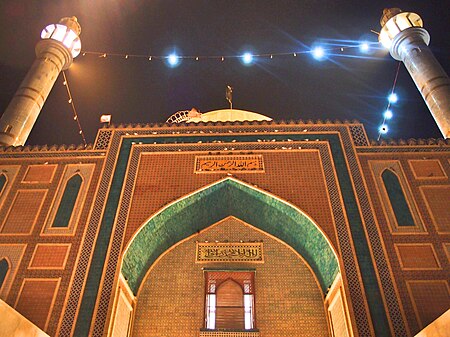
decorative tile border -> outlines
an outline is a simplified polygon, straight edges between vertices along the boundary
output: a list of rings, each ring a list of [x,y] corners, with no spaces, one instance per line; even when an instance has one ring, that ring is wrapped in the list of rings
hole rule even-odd
[[[308,142],[309,138],[305,138],[305,142],[298,143],[291,140],[287,143],[280,142],[275,144],[271,142],[263,143],[233,143],[236,150],[253,150],[257,149],[278,150],[287,144],[289,148],[310,149],[321,149],[320,153],[330,171],[326,174],[328,187],[332,184],[330,193],[333,205],[333,210],[338,228],[338,232],[342,237],[343,242],[341,245],[342,253],[346,262],[343,266],[346,270],[346,281],[350,280],[349,290],[353,307],[357,312],[357,324],[361,335],[370,335],[372,330],[367,314],[368,309],[364,293],[362,292],[361,277],[356,265],[353,245],[348,235],[348,228],[340,197],[331,157],[327,142]],[[110,250],[111,254],[106,269],[103,273],[103,287],[101,299],[97,303],[95,328],[92,333],[96,336],[100,336],[106,320],[106,313],[111,311],[104,306],[109,304],[114,278],[119,252],[117,248],[122,239],[133,187],[140,155],[144,151],[156,152],[161,151],[178,151],[180,145],[186,151],[198,151],[205,150],[218,151],[224,148],[224,144],[183,144],[179,145],[173,144],[164,144],[146,145],[143,141],[150,142],[155,139],[138,138],[139,142],[128,140],[128,145],[132,150],[127,169],[127,179],[122,195],[122,201],[115,229],[116,233],[112,239],[116,244],[112,243],[110,247],[117,247]],[[292,134],[279,136],[289,138]],[[116,133],[116,142],[121,140]],[[319,133],[315,136],[327,136]],[[310,133],[305,137],[311,137]]]
[[[362,206],[364,220],[366,226],[365,230],[370,241],[370,254],[374,254],[377,273],[377,277],[383,289],[382,294],[386,304],[393,327],[394,331],[398,336],[402,336],[406,335],[404,322],[400,312],[398,299],[394,290],[390,273],[390,268],[384,254],[382,246],[367,196],[359,169],[355,151],[353,147],[353,139],[347,134],[348,128],[344,125],[340,126],[318,125],[279,125],[271,126],[267,125],[257,126],[243,126],[234,132],[242,133],[238,136],[242,137],[244,132],[276,132],[281,133],[285,132],[287,134],[269,135],[264,135],[273,138],[277,138],[279,142],[283,139],[291,138],[294,133],[305,141],[309,138],[327,138],[326,133],[333,133],[340,132],[342,138],[346,156],[352,177],[355,182],[357,194]],[[109,147],[109,153],[108,162],[105,167],[105,171],[101,184],[107,189],[108,185],[116,158],[119,154],[119,146],[122,141],[122,137],[127,132],[124,130],[113,130]],[[175,140],[184,137],[190,138],[189,142],[196,142],[196,138],[203,139],[209,135],[175,135],[166,135],[171,131],[175,134],[175,129],[167,130],[165,135],[156,136],[160,130],[150,129],[136,129],[139,133],[135,138],[137,142],[158,141],[158,137],[167,138],[162,142],[175,142]],[[101,296],[98,313],[95,324],[94,335],[100,336],[103,331],[106,318],[106,313],[104,309],[100,310],[100,306],[104,306],[104,298],[108,304],[112,287],[108,290],[109,286],[104,285],[103,289],[107,294]],[[350,274],[346,272],[346,279],[355,278],[356,281],[349,285],[353,305],[365,302],[360,300],[356,294],[359,290],[352,288],[355,284],[360,282],[358,272]],[[366,330],[363,326],[369,324],[365,315],[358,310],[357,317],[357,324],[360,335],[371,335],[371,329]],[[211,127],[214,138],[230,136],[230,138],[235,138],[239,135],[225,135],[231,129],[225,125]],[[188,149],[190,145],[194,151],[199,148],[196,144],[172,144],[168,145],[159,144],[161,151],[164,148],[169,148],[177,150],[181,147]],[[209,151],[215,149],[222,151],[226,150],[224,144],[218,146],[215,144],[207,144],[205,149]],[[126,156],[117,162],[118,166],[127,164],[125,160],[129,157],[122,151],[120,152]],[[348,268],[353,268],[350,261],[347,261],[348,255],[344,254],[343,258]],[[114,257],[110,255],[108,265],[113,264],[117,261]],[[84,279],[86,276],[86,269],[78,276]],[[128,150],[132,146],[128,141],[125,146]],[[271,148],[276,148],[282,145],[278,142]],[[81,255],[89,254],[90,248]],[[75,299],[75,293],[72,292],[70,297]],[[309,132],[302,137],[301,132]],[[65,319],[69,317],[66,309]],[[105,202],[105,198],[101,197],[101,202]],[[345,244],[341,244],[341,249],[345,248]],[[117,176],[117,183],[122,179]],[[105,282],[111,276],[104,278]],[[332,151],[338,150],[334,146]],[[338,175],[340,180],[342,175],[343,173]],[[348,253],[352,254],[352,247]],[[249,145],[244,147],[249,150]],[[244,135],[251,139],[250,135]],[[219,135],[220,131],[225,134]],[[110,210],[115,212],[114,207]],[[97,222],[98,227],[99,220],[91,223]],[[114,244],[110,247],[117,247]],[[274,126],[278,129],[274,131]],[[357,244],[357,240],[352,240]],[[361,311],[366,312],[366,308]],[[67,324],[66,319],[63,324]],[[255,146],[254,149],[260,148]],[[108,231],[112,230],[111,226]],[[73,318],[69,321],[73,322]],[[64,335],[60,332],[60,336]]]

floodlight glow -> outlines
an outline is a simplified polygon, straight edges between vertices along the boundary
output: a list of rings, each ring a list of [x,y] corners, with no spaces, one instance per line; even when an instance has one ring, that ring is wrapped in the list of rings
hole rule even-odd
[[[398,101],[398,97],[395,93],[391,93],[388,98],[388,101],[391,103],[396,103]]]
[[[388,120],[392,118],[393,116],[393,112],[390,110],[386,110],[384,113],[384,118]]]
[[[315,59],[320,60],[325,56],[325,52],[323,48],[321,47],[316,47],[312,50],[312,54]]]
[[[250,53],[247,52],[242,55],[242,60],[244,63],[245,64],[250,64],[253,60],[253,55]]]
[[[369,44],[366,42],[362,42],[359,47],[360,51],[365,53],[369,51]]]
[[[44,28],[41,33],[41,39],[45,40],[49,39],[58,41],[64,45],[71,53],[73,58],[79,55],[81,50],[81,42],[76,32],[75,32],[68,27],[62,24],[51,24]]]
[[[388,131],[388,126],[385,124],[384,124],[380,126],[379,129],[379,133],[382,134],[386,134]]]
[[[172,54],[170,54],[167,59],[170,66],[171,65],[173,67],[178,65],[179,61],[180,63],[179,56],[174,53]]]

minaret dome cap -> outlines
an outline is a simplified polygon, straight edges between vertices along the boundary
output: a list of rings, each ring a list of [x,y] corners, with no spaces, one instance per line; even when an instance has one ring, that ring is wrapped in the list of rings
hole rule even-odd
[[[383,11],[382,18],[381,16],[380,23],[381,27],[384,27],[387,21],[388,21],[393,17],[398,14],[402,12],[402,10],[398,8],[385,8]]]
[[[60,20],[59,23],[60,24],[64,25],[74,32],[79,36],[81,33],[81,27],[78,21],[77,17],[73,16],[71,17],[65,17]]]

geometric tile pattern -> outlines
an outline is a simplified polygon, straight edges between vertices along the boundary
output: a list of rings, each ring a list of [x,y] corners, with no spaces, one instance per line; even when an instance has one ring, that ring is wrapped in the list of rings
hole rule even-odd
[[[10,209],[3,222],[1,229],[1,234],[30,234],[36,222],[47,193],[47,190],[18,190],[12,203]]]
[[[9,266],[9,269],[3,282],[3,284],[0,290],[0,299],[6,300],[10,289],[13,283],[19,266],[26,248],[26,244],[0,244],[0,259],[6,258]]]
[[[106,272],[105,283],[103,284],[104,290],[100,299],[98,299],[99,303],[99,310],[96,315],[95,326],[93,334],[97,337],[103,333],[105,318],[106,320],[106,310],[103,306],[108,304],[112,288],[112,285],[106,284],[114,279],[115,266],[117,262],[115,262],[119,253],[113,248],[109,256],[112,269]],[[358,277],[358,273],[357,271],[348,277],[355,280],[350,287],[352,294],[352,300],[354,300],[354,305],[362,303],[358,312],[358,326],[362,334],[364,332],[363,326],[369,324],[366,315],[366,308],[364,304],[364,296],[361,291],[360,284]],[[255,136],[254,144],[250,146],[246,144],[241,144],[241,146],[235,146],[235,150],[262,149],[270,149],[268,150],[281,149],[281,145],[288,149],[294,144],[289,142],[288,144],[290,136],[283,135],[281,136],[270,136],[273,138],[285,139],[285,143],[281,142],[277,143],[256,143],[258,136]],[[112,139],[109,150],[109,156],[114,156],[117,152],[122,137],[129,130],[115,130]],[[186,150],[198,151],[199,147],[206,150],[219,151],[224,149],[224,145],[216,144],[207,144],[200,146],[197,144],[183,144],[182,147]],[[128,155],[130,143],[134,144],[140,142],[140,140],[147,142],[152,142],[151,138],[136,138],[132,139],[128,139],[121,151],[121,155]],[[346,264],[346,268],[354,268],[353,255],[352,250],[349,245],[351,242],[347,240],[349,243],[342,246],[344,248],[349,252],[345,254]],[[158,151],[176,151],[178,146],[173,144],[158,146]],[[348,235],[344,215],[338,220],[339,226],[343,226],[343,229],[340,229],[342,235]],[[240,132],[254,132],[255,126],[243,127]],[[117,237],[119,241],[121,236],[120,231],[124,231],[117,226],[114,241]],[[310,147],[306,142],[306,147],[315,148],[319,147],[321,142],[312,142]],[[140,130],[142,134],[152,135],[157,133],[151,130]],[[328,131],[329,127],[324,125],[316,128],[318,132],[322,131]],[[217,128],[217,132],[229,133],[226,126]],[[300,126],[291,129],[301,133],[304,129],[304,126]],[[333,212],[342,212],[342,207],[338,205],[335,209],[333,206]],[[339,193],[332,197],[340,204]],[[168,127],[166,132],[164,129],[161,133],[175,133]],[[237,136],[233,135],[228,137],[230,142]],[[171,141],[175,141],[164,137],[164,142]],[[120,212],[119,214],[119,223],[122,222]],[[334,179],[332,171],[331,170],[331,175],[330,179]],[[196,142],[195,137],[189,142]],[[250,139],[252,137],[247,134],[246,138]],[[109,171],[109,167],[107,163],[106,170]],[[133,165],[133,160],[131,160],[130,165]],[[116,248],[116,243],[111,246]],[[120,160],[119,156],[119,165],[122,165]],[[109,179],[108,175],[106,175],[105,179]],[[273,131],[274,127],[268,129]],[[344,126],[342,130],[347,130]],[[325,155],[327,155],[327,151],[325,149]],[[90,273],[95,273],[92,269]],[[83,323],[79,325],[87,325]],[[360,294],[359,297],[355,294]],[[109,161],[110,157],[106,160]]]
[[[28,269],[64,269],[67,259],[70,247],[70,244],[37,244],[36,246]]]
[[[52,180],[55,173],[55,172],[57,165],[32,165],[28,167],[27,172],[26,172],[22,181],[24,183],[51,183]]]
[[[423,196],[425,203],[430,214],[432,220],[436,228],[438,233],[450,233],[450,186],[421,186],[420,190]]]
[[[417,318],[421,329],[429,324],[450,308],[450,295],[448,281],[444,280],[433,280],[428,281],[407,281],[407,285]]]
[[[98,310],[95,316],[97,320],[94,330],[94,336],[101,335],[104,323],[100,323],[105,319],[107,307],[112,289],[113,276],[115,272],[118,258],[120,250],[121,239],[125,224],[127,223],[127,211],[130,204],[132,190],[136,173],[139,156],[141,151],[146,151],[153,152],[152,145],[134,146],[129,162],[130,166],[128,171],[127,180],[124,189],[121,207],[114,233],[112,247],[118,247],[112,249],[109,256],[110,261],[107,265],[106,277],[104,279]],[[326,156],[325,161],[330,162],[329,152],[325,142],[312,142],[314,143],[301,145],[310,151],[318,147],[322,149],[321,153]],[[203,145],[193,144],[195,145],[185,144],[186,150],[190,149],[197,150],[202,149],[219,150],[221,145]],[[255,148],[267,150],[272,150],[279,146],[272,143],[259,143],[254,144]],[[156,151],[167,151],[170,155],[170,152],[176,150],[176,145],[168,144],[170,145],[155,147]],[[339,226],[343,227],[342,234],[347,236],[347,230],[343,214],[339,219]],[[242,149],[248,149],[249,145],[242,143],[233,143],[237,150]],[[359,281],[355,280],[355,285],[351,290],[357,292],[362,290],[359,287]],[[342,206],[333,207],[333,212],[342,213]],[[335,202],[340,203],[339,195],[335,194],[333,198]],[[116,143],[120,138],[118,136],[112,143],[112,148],[114,148]],[[353,259],[350,247],[348,258]],[[280,145],[293,145],[293,143],[280,143]],[[354,261],[349,261],[348,266],[354,265]],[[326,177],[334,178],[332,173]],[[332,185],[337,184],[333,180]],[[362,315],[362,321],[366,321]],[[314,174],[320,171],[315,170]],[[329,220],[326,224],[331,224]],[[333,190],[337,191],[337,187]]]
[[[350,133],[352,137],[353,143],[354,141],[355,146],[367,146],[370,144],[369,143],[365,130],[362,125],[358,124],[354,124],[349,126]]]
[[[432,244],[396,244],[395,246],[398,256],[400,263],[402,269],[407,270],[428,270],[441,269],[441,267],[438,260]]]
[[[424,179],[443,178],[447,177],[439,160],[410,160],[408,161],[414,174],[417,179]]]
[[[367,199],[367,193],[364,189],[364,185],[359,170],[354,149],[352,149],[352,139],[348,133],[348,129],[344,126],[312,125],[289,125],[289,129],[289,131],[302,132],[304,131],[320,133],[320,131],[329,132],[330,128],[335,133],[338,129],[341,134],[345,134],[342,140],[345,151],[344,155],[347,156],[349,166],[352,173],[352,177],[355,181],[357,197],[362,204],[363,213],[366,210],[371,214],[364,213],[365,230],[357,234],[364,240],[364,231],[367,231],[369,239],[369,244],[376,261],[375,269],[380,276],[380,280],[382,287],[382,292],[395,333],[399,336],[403,335],[402,333],[405,329],[400,312],[397,299],[396,294],[392,285],[392,280],[389,271],[389,267],[386,261],[373,217],[370,206]],[[108,148],[109,154],[107,159],[107,163],[105,167],[105,174],[100,187],[98,202],[105,203],[106,199],[104,198],[108,182],[112,179],[112,171],[117,168],[114,167],[114,159],[119,155],[118,165],[126,164],[129,152],[124,147],[119,154],[119,145],[121,141],[121,136],[130,131],[125,129],[115,129],[112,133]],[[171,138],[167,134],[183,133],[186,128],[187,132],[195,128],[189,127],[177,126],[177,128],[173,127],[163,127],[155,129],[136,129],[139,133],[139,135],[144,134],[151,137],[155,137],[155,141],[161,142],[159,145],[161,149],[165,146],[164,142],[172,142],[172,149],[177,146],[173,144],[176,135]],[[364,303],[364,296],[359,299],[355,294],[351,294],[353,310],[356,306],[360,306],[356,313],[358,329],[359,334],[363,335],[370,334],[370,330],[365,330],[364,325],[369,321],[365,315],[367,311],[367,307]],[[99,308],[95,321],[94,335],[99,336],[103,333],[106,316],[105,308]],[[255,132],[256,128],[260,132],[266,130],[269,132],[274,132],[274,128],[278,128],[282,131],[288,128],[287,126],[281,125],[267,127],[252,125],[251,126],[241,125],[239,132]],[[347,273],[351,270],[345,272],[350,279],[356,279],[355,284],[348,284],[351,293],[356,291],[354,290],[359,284],[358,278],[362,277],[356,269],[354,274]],[[70,317],[74,316],[68,313],[73,311],[73,304],[68,303],[68,307],[63,324],[67,324],[67,326],[73,326],[70,322]],[[88,259],[92,252],[92,240],[88,239],[86,243],[91,243],[91,246],[85,245],[86,249],[82,251],[86,256],[82,256],[82,260]],[[219,125],[210,128],[215,130],[212,132],[225,134],[229,131],[227,125]],[[76,274],[80,282],[86,278],[87,264],[84,264],[80,267],[82,272]],[[100,219],[95,214],[91,223],[95,229],[101,227]],[[77,291],[72,292],[70,297],[75,301],[75,311],[80,292]],[[113,257],[116,253],[114,247],[110,252],[110,262],[112,265],[118,261]],[[106,299],[110,298],[111,292],[109,285],[104,284],[106,293],[105,292]],[[104,281],[110,280],[114,280],[114,273],[107,272]],[[100,252],[103,247],[108,247],[109,242],[103,242],[97,245]],[[97,298],[99,306],[103,306],[105,299],[102,294],[101,298]],[[153,141],[150,139],[144,140],[144,138],[135,137],[136,144],[140,141]],[[165,133],[166,137],[161,137],[162,141],[158,139],[154,134]],[[90,274],[94,274],[103,273],[101,268],[99,272],[92,268]],[[211,150],[220,148],[220,145],[208,146]],[[186,145],[186,149],[191,146],[194,152],[198,146],[192,145]],[[125,161],[120,162],[120,156],[124,155]],[[124,138],[125,147],[128,147],[131,142],[127,143]],[[344,243],[341,248],[346,248],[347,243]],[[89,294],[90,301],[92,301],[92,294]],[[230,140],[236,135],[230,135]],[[196,142],[193,136],[191,142]],[[78,281],[73,283],[78,287]],[[110,221],[105,217],[103,221]],[[225,146],[218,150],[223,151]],[[276,144],[271,148],[273,149],[278,145]],[[351,187],[351,183],[345,186]],[[382,303],[381,299],[378,297],[380,303]],[[353,242],[358,242],[361,240],[356,240]],[[119,170],[125,170],[125,167]],[[79,323],[81,324],[86,325],[86,323]],[[347,282],[346,278],[343,282]],[[105,190],[102,189],[105,185]],[[348,244],[351,244],[351,240]],[[82,282],[79,284],[82,286]]]
[[[48,327],[47,326],[53,306],[60,280],[59,278],[55,279],[24,279],[17,299],[14,308],[20,313],[36,325],[44,330]]]
[[[349,280],[354,280],[350,285],[350,291],[352,294],[353,306],[357,312],[356,316],[359,320],[357,321],[360,334],[370,333],[370,331],[367,327],[368,321],[366,317],[366,308],[364,305],[364,301],[363,297],[358,297],[361,293],[360,286],[360,282],[358,278],[358,273],[355,269],[352,261],[353,257],[353,253],[350,245],[350,240],[347,239],[346,241],[343,241],[341,248],[347,250],[348,253],[345,253],[344,256],[346,263],[344,263],[344,267],[349,269],[346,272]],[[385,290],[386,296],[390,296],[392,305],[391,310],[395,312],[396,309],[398,313],[398,304],[395,295],[394,291],[389,291]],[[263,143],[259,143],[258,146],[262,148],[275,149],[279,149],[276,144],[268,147]],[[395,326],[401,331],[404,331],[404,327],[401,319],[401,315],[399,314],[394,317],[400,317],[399,325]],[[215,150],[219,150],[221,145],[207,145],[206,149]],[[381,249],[378,263],[383,264],[385,260]],[[346,228],[342,229],[338,229],[343,237],[348,233]],[[383,281],[391,282],[389,273],[385,273],[387,278],[383,278]],[[328,129],[327,125],[322,127],[317,127],[317,129],[327,131]],[[358,169],[356,161],[356,157],[353,155],[355,170],[359,170]],[[170,145],[172,146],[168,146],[166,151],[173,151],[174,145]],[[338,212],[343,209],[338,205],[337,208],[332,210]],[[374,231],[373,235],[377,235],[376,229],[374,223],[372,227]],[[198,145],[191,145],[192,149],[194,150],[199,148]],[[351,141],[348,137],[348,145],[351,149]],[[159,151],[165,151],[164,147],[159,147]],[[235,149],[239,151],[239,147],[236,144]],[[336,225],[340,225],[340,221],[338,220]],[[336,195],[338,201],[339,203],[339,197],[340,196]],[[304,128],[298,128],[298,132]],[[377,301],[381,302],[378,296]],[[343,127],[343,131],[348,130]],[[244,145],[248,150],[248,145]],[[283,145],[282,142],[278,147]],[[186,146],[186,150],[187,150],[189,146]],[[352,274],[350,274],[350,270],[352,270]],[[108,294],[104,299],[108,298]],[[384,311],[380,313],[384,315]],[[372,267],[368,266],[369,270]],[[120,136],[117,133],[116,136]],[[115,142],[113,141],[113,147]],[[361,179],[360,175],[358,179]],[[100,301],[101,304],[104,301]],[[99,332],[103,330],[98,330]],[[305,139],[306,141],[309,139]],[[289,142],[287,145],[289,146]],[[345,228],[345,222],[344,225]]]
[[[344,268],[346,268],[347,280],[351,281],[349,287],[353,303],[353,307],[357,314],[356,314],[359,333],[363,335],[366,333],[370,334],[370,330],[368,326],[369,322],[366,315],[367,308],[364,303],[365,299],[361,289],[360,279],[358,275],[358,271],[355,269],[353,252],[351,246],[351,241],[348,235],[348,231],[345,218],[342,212],[342,208],[338,189],[334,187],[337,183],[334,179],[334,173],[331,165],[326,165],[331,171],[326,173],[327,180],[329,179],[331,183],[330,198],[334,201],[333,211],[336,217],[336,224],[338,228],[338,232],[342,241],[341,246],[343,257],[345,261]],[[233,143],[235,150],[261,149],[278,150],[282,146],[289,150],[295,143],[289,143],[290,140],[286,143],[281,142],[276,144],[259,143],[252,145]],[[195,151],[200,149],[214,151],[223,150],[224,145],[206,144],[200,147],[198,144],[192,145],[187,144],[183,146],[185,151],[191,150]],[[301,144],[302,148],[320,148],[324,144],[320,142],[306,143],[296,143]],[[177,145],[168,145],[166,146],[158,146],[155,151],[176,151]],[[331,162],[327,146],[321,154],[322,159],[326,162]],[[107,301],[112,287],[106,292],[104,291],[100,300],[100,305]],[[116,132],[111,146],[115,148],[115,143],[119,142],[121,133]],[[391,296],[393,305],[398,305],[396,301],[395,292],[386,292],[386,296]],[[94,331],[94,335],[99,335],[103,329],[103,325],[99,324]],[[121,220],[121,214],[119,211],[119,218],[118,223],[125,223],[127,212],[124,211],[125,219]],[[330,129],[326,126],[317,127],[319,135],[321,130],[326,131]],[[100,315],[105,309],[99,309],[96,324],[100,319]],[[116,228],[116,235],[120,238],[120,226]],[[284,136],[279,136],[280,140],[296,136],[289,135],[288,137]],[[391,283],[389,272],[384,279]],[[381,254],[379,263],[383,263],[385,257]],[[401,320],[398,329],[404,330]],[[110,263],[114,266],[116,263],[113,258]],[[351,141],[348,137],[348,144],[351,149]],[[355,166],[357,171],[356,157],[353,155],[355,162]],[[303,130],[303,127],[298,127],[297,132]],[[107,270],[106,275],[110,275],[114,269],[109,272]],[[382,303],[379,297],[376,297],[380,305]],[[128,206],[124,206],[126,198],[122,205],[126,210]],[[105,280],[107,283],[110,278],[106,276]],[[231,136],[229,140],[230,141],[237,136]],[[132,158],[130,166],[135,162]],[[357,242],[365,242],[363,238]],[[396,311],[395,306],[390,309]],[[306,138],[305,141],[308,141],[307,136],[300,139]],[[256,135],[255,141],[260,137]],[[343,126],[342,131],[347,131]],[[400,313],[395,317],[401,317]],[[195,138],[190,141],[195,142]],[[366,266],[370,270],[371,266]],[[384,316],[384,311],[380,313]],[[126,190],[125,186],[125,195],[127,195]],[[138,152],[134,150],[133,154]],[[374,224],[372,228],[376,228]],[[150,138],[147,142],[152,140]],[[227,130],[223,132],[229,132]],[[246,138],[252,138],[248,136]]]
[[[450,264],[450,243],[444,243],[443,245],[448,261]]]

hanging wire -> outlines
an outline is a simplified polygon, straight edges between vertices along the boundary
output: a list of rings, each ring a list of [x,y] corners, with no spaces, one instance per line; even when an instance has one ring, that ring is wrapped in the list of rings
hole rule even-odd
[[[169,55],[148,55],[128,53],[115,53],[92,51],[82,51],[82,56],[91,55],[98,56],[99,58],[116,57],[125,59],[138,58],[146,59],[150,61],[155,60],[165,60],[169,59]],[[177,55],[177,59],[188,59],[198,61],[208,59],[215,59],[223,62],[226,59],[238,59],[242,58],[242,55]],[[311,54],[313,50],[301,50],[299,51],[268,53],[264,53],[250,54],[256,58],[269,58],[271,59],[277,56],[291,56],[295,57],[301,54]],[[349,43],[348,41],[345,45],[333,43],[328,43],[328,45],[332,45],[333,47],[327,48],[323,48],[324,52],[337,51],[343,52],[346,49],[351,49],[360,48],[360,42]]]
[[[67,93],[69,98],[68,102],[71,106],[73,111],[73,118],[77,123],[80,135],[82,138],[85,149],[87,146],[87,144],[85,136],[81,126],[75,106],[74,102],[67,79],[65,72],[66,71],[62,71],[63,76],[64,80],[63,84],[66,88]]]
[[[390,96],[391,95],[394,93],[397,81],[401,63],[399,60],[397,67],[395,76],[392,88],[390,92]],[[385,111],[388,111],[390,108],[391,104],[391,100],[388,100],[388,103]],[[385,113],[383,116],[383,120],[381,126],[385,125],[386,119],[387,119]],[[382,134],[380,130],[378,136],[377,141],[381,140],[380,139]]]

